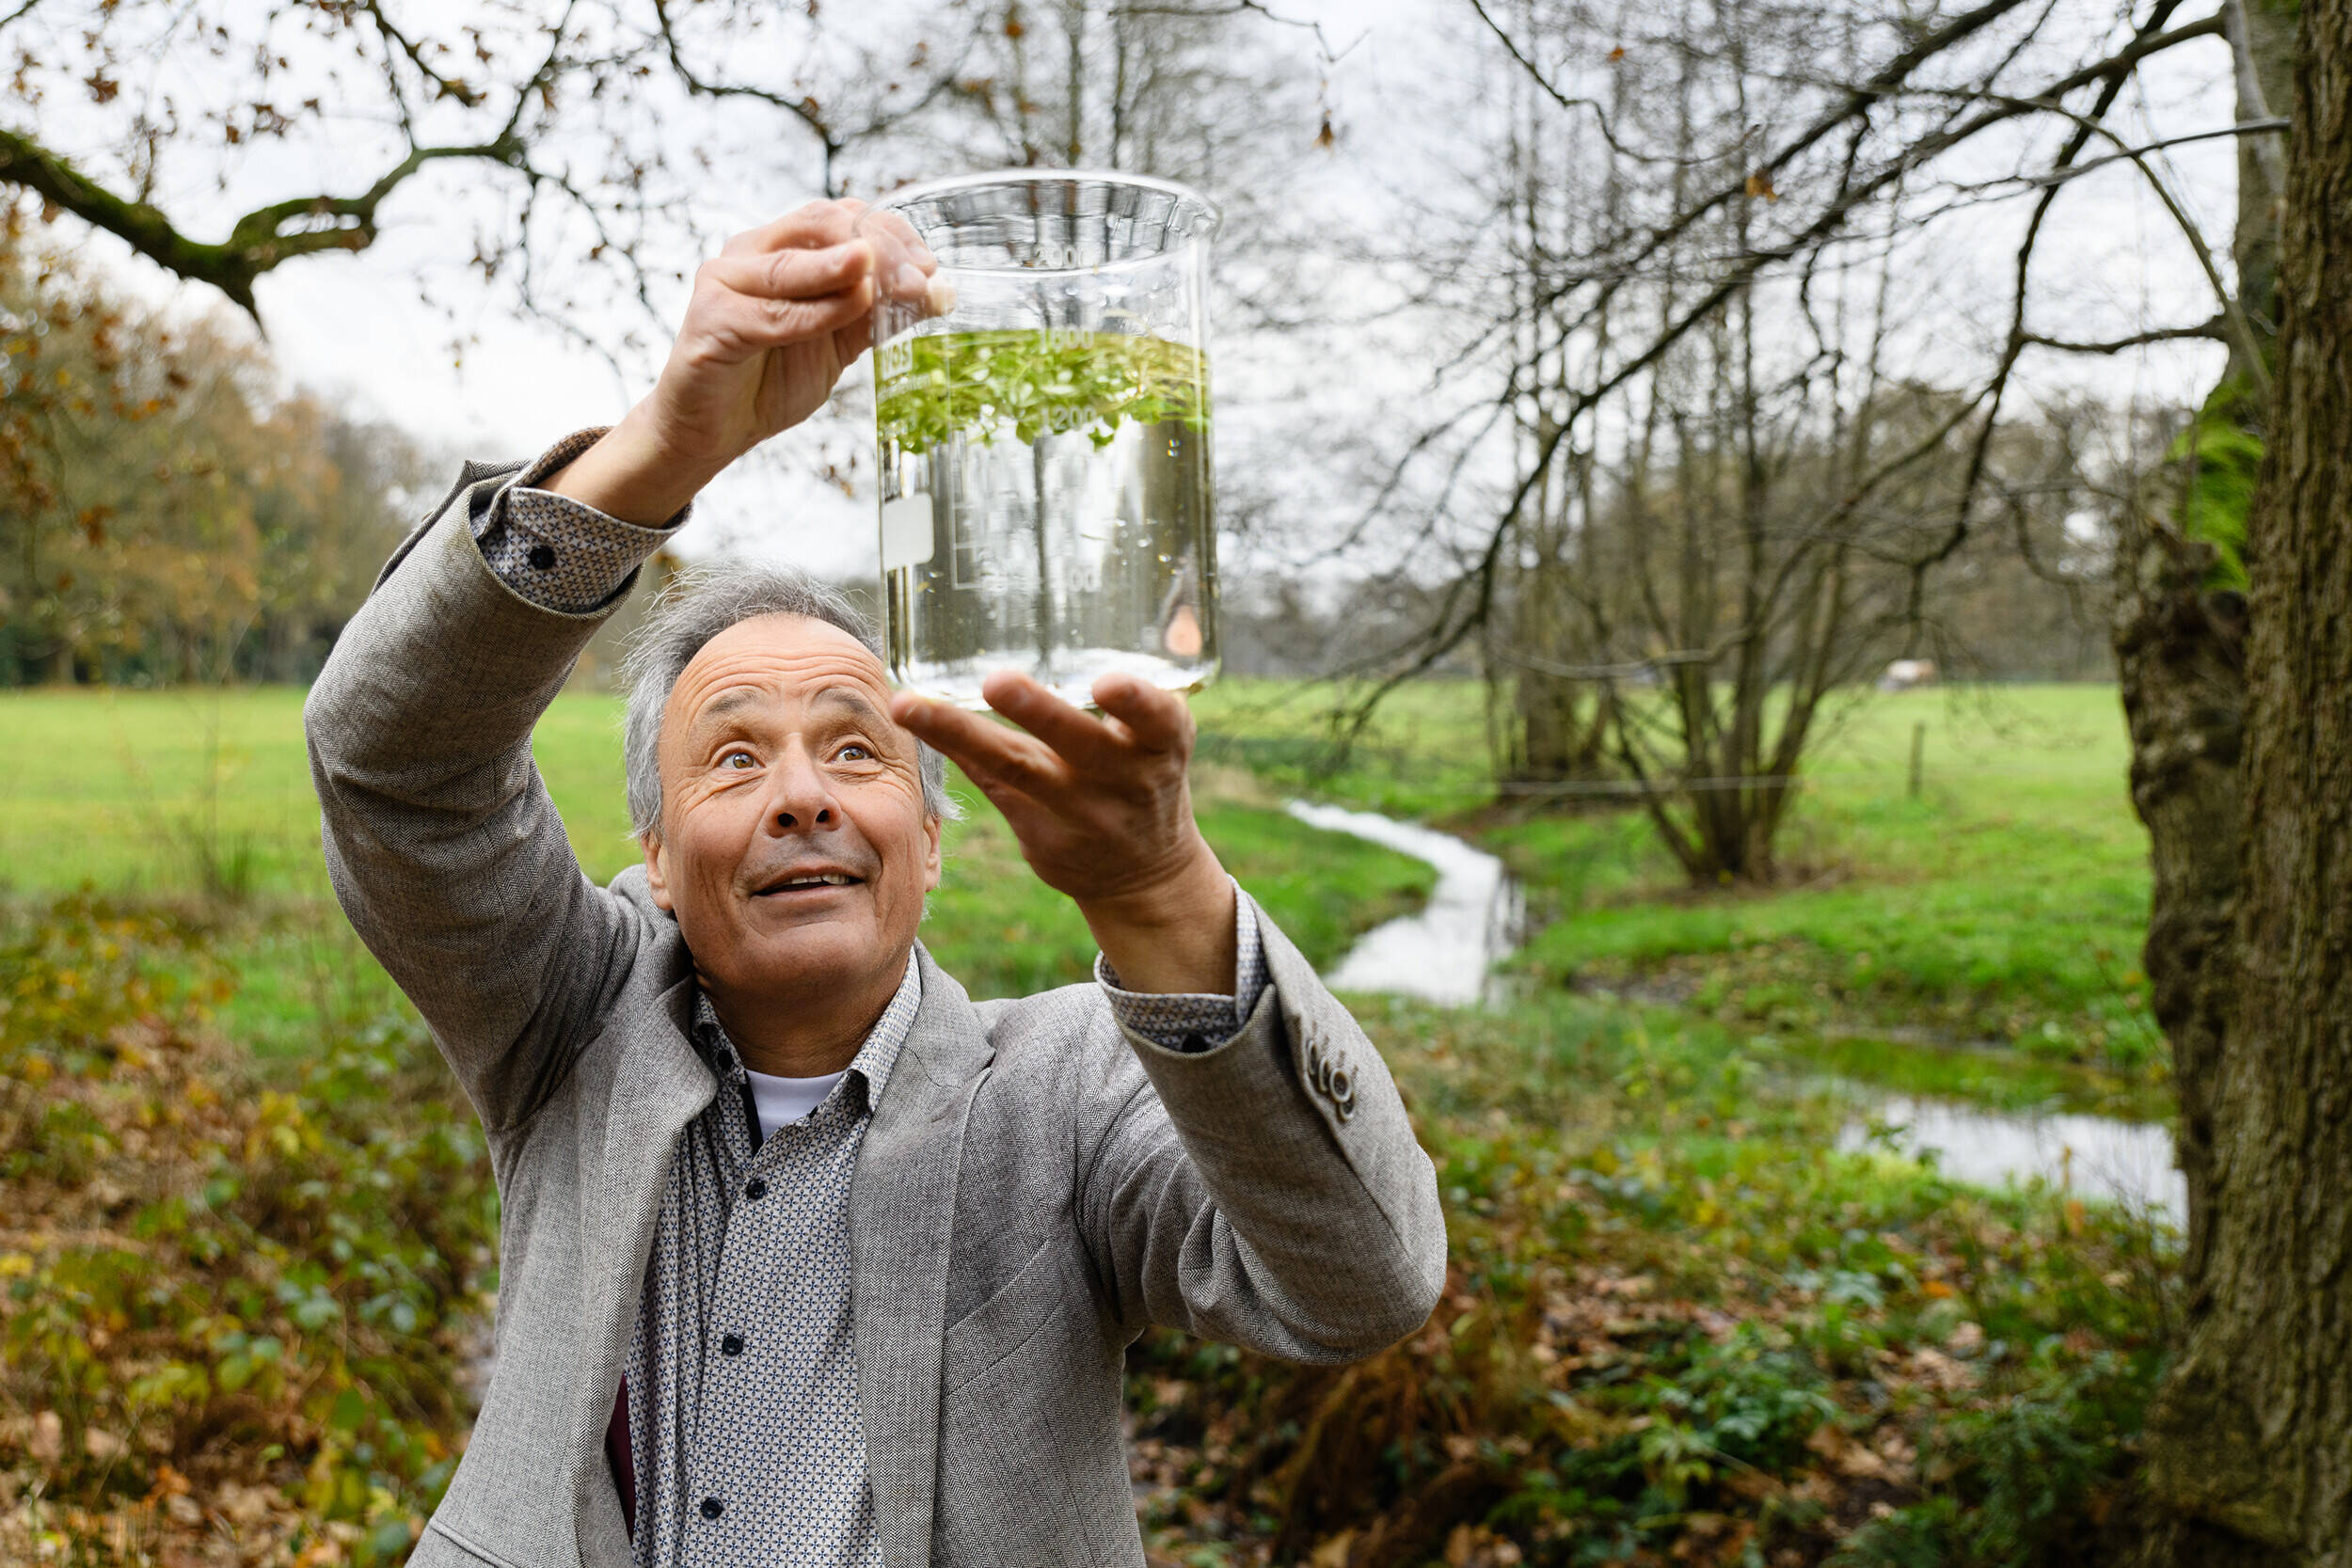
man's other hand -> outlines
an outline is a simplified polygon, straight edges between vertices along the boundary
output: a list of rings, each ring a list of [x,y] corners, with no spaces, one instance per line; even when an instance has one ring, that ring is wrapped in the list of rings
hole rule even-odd
[[[892,714],[905,728],[949,756],[1003,814],[1038,878],[1075,900],[1124,988],[1140,991],[1228,993],[1234,984],[1235,944],[1233,887],[1195,823],[1186,776],[1196,728],[1184,699],[1123,674],[1104,675],[1091,688],[1100,719],[1057,698],[1026,674],[1003,670],[987,678],[982,694],[992,707],[1021,727],[1010,729],[952,705],[901,692],[893,699]]]
[[[698,269],[686,315],[655,389],[596,444],[549,480],[546,486],[623,520],[656,527],[675,516],[710,479],[753,447],[808,418],[826,401],[843,372],[869,344],[873,307],[879,296],[923,299],[937,263],[903,219],[891,213],[867,218],[862,201],[814,201],[762,228],[736,236]]]

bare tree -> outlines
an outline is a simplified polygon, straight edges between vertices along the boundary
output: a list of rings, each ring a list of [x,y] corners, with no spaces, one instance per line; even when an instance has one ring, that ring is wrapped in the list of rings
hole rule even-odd
[[[1540,96],[1550,123],[1519,134],[1547,147],[1550,171],[1528,189],[1494,193],[1496,210],[1550,208],[1550,230],[1511,260],[1527,281],[1455,356],[1476,375],[1508,357],[1486,395],[1522,432],[1515,480],[1456,547],[1463,565],[1430,625],[1390,659],[1356,711],[1478,637],[1555,711],[1582,681],[1605,713],[1612,753],[1695,878],[1769,876],[1772,843],[1826,695],[1889,653],[1933,640],[1932,578],[1986,530],[2014,525],[2032,477],[2003,471],[2018,364],[2028,355],[2101,352],[2184,337],[2246,342],[2249,325],[2206,245],[2147,157],[2103,122],[2144,61],[2223,33],[2220,17],[2177,22],[2172,0],[2089,38],[2010,0],[1915,16],[1722,0],[1670,10],[1464,0],[1491,42]],[[2151,181],[2217,289],[2211,316],[2094,343],[2043,329],[2028,309],[2033,257],[2049,206],[2093,160],[2124,162]],[[1902,372],[1897,256],[1922,234],[2007,199],[2026,203],[2010,322],[1987,343],[1982,379],[1937,388]],[[1551,648],[1517,631],[1557,625],[1559,589],[1528,563],[1549,560],[1574,584],[1576,637]],[[1605,62],[1582,42],[1616,38]]]
[[[486,182],[506,192],[505,211],[479,235],[473,261],[483,275],[518,277],[532,303],[555,304],[546,277],[558,259],[532,253],[534,234],[623,269],[659,264],[648,246],[691,230],[691,182],[704,178],[723,126],[687,126],[664,110],[699,102],[758,117],[767,145],[787,147],[820,194],[838,194],[841,159],[953,90],[968,37],[956,7],[941,5],[865,30],[818,24],[818,9],[729,3],[681,8],[663,0],[536,0],[512,7],[438,11],[389,0],[305,0],[265,8],[211,0],[34,0],[0,14],[0,39],[15,67],[0,101],[0,182],[115,237],[173,275],[210,286],[251,314],[257,279],[292,260],[373,246],[392,210],[449,209]],[[236,210],[226,194],[268,182],[291,147],[351,174]]]

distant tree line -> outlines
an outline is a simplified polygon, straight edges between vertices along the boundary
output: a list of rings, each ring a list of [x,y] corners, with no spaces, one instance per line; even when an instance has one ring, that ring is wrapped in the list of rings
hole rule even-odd
[[[2005,426],[1999,438],[2005,460],[2019,475],[2002,528],[1973,535],[1922,587],[1915,635],[1901,600],[1877,625],[1849,631],[1833,685],[1869,681],[1906,648],[1933,659],[1946,679],[2002,682],[2113,680],[2105,583],[2122,514],[2141,489],[2140,469],[2155,467],[2159,437],[2186,424],[2188,412],[2142,420],[2136,433],[2116,411],[2085,402]],[[1498,765],[1506,774],[1530,779],[1572,777],[1581,765],[1563,745],[1592,735],[1597,680],[1545,673],[1544,665],[1600,663],[1597,657],[1557,651],[1591,635],[1577,623],[1595,606],[1641,611],[1644,561],[1679,541],[1623,499],[1596,515],[1613,520],[1628,549],[1624,559],[1530,554],[1498,589],[1489,641],[1466,641],[1431,665],[1431,673],[1489,676],[1502,705]],[[1225,584],[1223,645],[1228,668],[1238,673],[1314,676],[1366,667],[1425,626],[1442,606],[1444,587],[1407,566],[1314,588],[1294,574],[1239,575]],[[1823,455],[1798,448],[1783,470],[1782,537],[1802,538],[1811,518],[1834,512],[1839,499]],[[1660,669],[1640,662],[1672,645],[1637,623],[1617,681],[1645,690],[1661,684]],[[1700,556],[1728,580],[1740,557],[1714,533],[1731,509],[1710,505],[1697,512]],[[1898,496],[1880,513],[1890,527],[1926,509]],[[1931,477],[1950,478],[1963,457],[1950,451],[1922,467]],[[2133,443],[2122,457],[2111,443]]]
[[[407,436],[304,393],[280,397],[269,360],[209,318],[179,323],[138,306],[13,227],[0,232],[0,685],[309,679],[394,542],[423,477],[424,456]]]

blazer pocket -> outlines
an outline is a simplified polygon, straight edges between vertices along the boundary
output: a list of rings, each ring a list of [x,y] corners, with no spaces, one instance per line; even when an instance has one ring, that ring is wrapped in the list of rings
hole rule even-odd
[[[1073,1289],[1083,1290],[1083,1282],[1072,1265],[1075,1238],[1058,1229],[1047,1237],[1025,1263],[983,1303],[946,1330],[943,1342],[942,1390],[952,1394],[1016,1353],[1053,1319],[1057,1308],[1069,1304]]]

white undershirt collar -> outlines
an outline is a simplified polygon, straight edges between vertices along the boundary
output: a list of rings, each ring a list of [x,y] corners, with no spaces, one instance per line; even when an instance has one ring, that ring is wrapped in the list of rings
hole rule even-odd
[[[756,1114],[762,1141],[785,1125],[803,1119],[820,1105],[845,1073],[847,1069],[821,1076],[803,1078],[777,1076],[754,1071],[744,1068]]]

